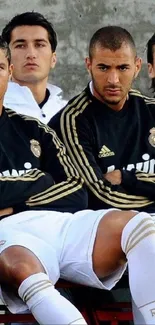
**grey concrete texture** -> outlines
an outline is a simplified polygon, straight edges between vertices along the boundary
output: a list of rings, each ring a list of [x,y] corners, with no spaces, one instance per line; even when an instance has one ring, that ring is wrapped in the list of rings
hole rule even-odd
[[[88,53],[88,45],[90,38],[95,31],[100,28],[107,25],[118,25],[127,29],[132,35],[136,43],[138,54],[143,58],[143,66],[139,76],[133,86],[147,95],[153,95],[150,91],[150,82],[147,74],[146,53],[146,45],[147,41],[155,31],[155,0],[69,0],[0,0],[0,31],[7,22],[16,14],[32,10],[40,12],[53,23],[58,36],[57,59],[57,65],[50,75],[49,80],[62,88],[66,99],[69,99],[81,91],[86,85],[89,79],[84,60]]]

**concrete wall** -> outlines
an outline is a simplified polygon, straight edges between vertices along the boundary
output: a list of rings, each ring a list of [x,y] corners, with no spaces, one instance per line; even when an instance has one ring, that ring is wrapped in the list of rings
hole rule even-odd
[[[0,30],[15,14],[33,10],[38,11],[45,15],[53,24],[57,32],[59,43],[57,50],[58,62],[56,67],[50,76],[50,81],[60,86],[64,91],[65,97],[69,98],[81,91],[85,86],[88,80],[88,75],[85,68],[84,59],[87,54],[87,46],[90,38],[97,29],[103,26],[113,24],[119,25],[128,29],[135,39],[139,55],[143,58],[144,62],[142,70],[139,77],[134,85],[146,94],[150,94],[149,88],[150,84],[147,74],[146,59],[146,44],[148,39],[155,30],[155,0],[69,0],[0,0]]]

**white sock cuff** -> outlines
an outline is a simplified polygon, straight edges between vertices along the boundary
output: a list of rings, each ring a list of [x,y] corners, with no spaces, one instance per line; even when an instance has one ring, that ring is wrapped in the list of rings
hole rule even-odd
[[[37,273],[30,276],[23,281],[19,287],[18,292],[19,295],[24,302],[27,303],[27,302],[35,293],[48,287],[49,285],[51,288],[52,284],[51,281],[49,279],[48,275],[44,273]]]
[[[149,234],[155,232],[155,227],[154,222],[149,214],[144,212],[140,212],[129,221],[124,228],[122,232],[121,245],[122,249],[127,256],[128,251],[135,246],[138,242]]]

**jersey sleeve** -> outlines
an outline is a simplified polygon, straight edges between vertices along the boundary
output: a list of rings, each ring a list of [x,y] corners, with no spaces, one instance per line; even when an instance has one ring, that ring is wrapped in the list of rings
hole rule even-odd
[[[74,212],[83,209],[87,208],[87,192],[83,180],[69,158],[66,153],[66,148],[57,136],[55,132],[49,127],[39,122],[38,126],[40,129],[41,146],[42,150],[41,161],[41,170],[46,173],[50,175],[54,181],[54,184],[42,191],[38,191],[38,194],[32,195],[26,202],[27,206],[30,208],[40,207],[54,210]]]
[[[151,200],[155,201],[155,174],[148,174],[134,169],[130,171],[124,170],[122,172],[122,183],[124,188],[130,193],[137,195],[141,195],[145,196],[150,200]]]
[[[32,195],[38,193],[39,188],[41,192],[42,191],[53,185],[54,183],[52,176],[37,169],[32,169],[32,170],[20,176],[0,176],[0,209],[6,208],[9,207],[14,207],[20,205],[25,205],[25,201]]]
[[[95,197],[97,203],[96,208],[114,207],[124,209],[128,209],[139,208],[151,204],[150,200],[146,196],[141,194],[137,195],[133,194],[124,188],[122,184],[119,186],[115,186],[105,180],[103,176],[103,173],[98,164],[95,158],[95,138],[94,140],[90,125],[84,115],[75,108],[68,105],[63,111],[61,115],[59,127],[60,127],[63,139],[69,154],[74,164],[75,165],[90,191],[91,197]]]

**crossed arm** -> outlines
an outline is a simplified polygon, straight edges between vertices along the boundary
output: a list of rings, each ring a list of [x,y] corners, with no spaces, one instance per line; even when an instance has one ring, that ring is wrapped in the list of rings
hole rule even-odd
[[[67,109],[62,112],[60,122],[60,126],[63,140],[66,146],[70,156],[74,164],[85,181],[86,185],[96,198],[99,208],[105,208],[105,205],[111,206],[123,209],[141,208],[154,203],[155,199],[154,191],[155,187],[155,175],[151,175],[140,172],[136,170],[129,171],[121,170],[115,170],[112,172],[107,173],[103,175],[103,173],[95,158],[95,139],[89,123],[84,116],[78,116],[78,109],[74,115]]]
[[[47,127],[39,123],[40,133],[40,141],[42,149],[42,153],[40,161],[40,170],[36,168],[33,169],[20,176],[0,176],[0,205],[1,213],[9,214],[8,206],[14,209],[14,213],[29,209],[38,209],[36,208],[45,209],[44,208],[66,212],[65,211],[74,212],[87,207],[87,194],[85,189],[83,186],[83,181],[79,174],[71,162],[70,158],[67,156],[65,147],[59,139],[54,131]]]

